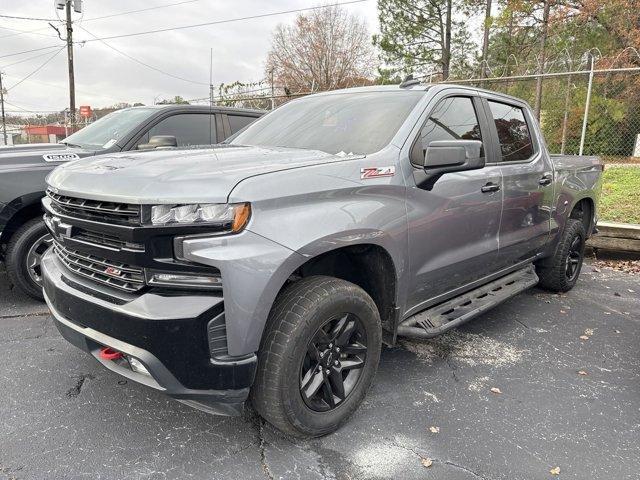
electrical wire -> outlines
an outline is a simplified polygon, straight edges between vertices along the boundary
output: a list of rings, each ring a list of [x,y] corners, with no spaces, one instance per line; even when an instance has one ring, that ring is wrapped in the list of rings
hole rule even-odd
[[[307,11],[317,10],[337,6],[341,6],[366,2],[371,0],[351,0],[349,1],[322,5],[311,7],[302,8],[256,15],[228,19],[181,26],[158,29],[140,32],[136,32],[125,34],[109,36],[85,40],[85,42],[89,42],[131,37],[171,31],[188,29],[193,28],[230,23],[263,18]]]
[[[26,31],[7,27],[3,26],[0,26],[0,29],[5,30],[7,30],[15,32],[20,32],[17,34],[29,34],[41,36],[45,37],[58,38],[57,36],[48,34],[41,33],[37,33],[35,30],[31,31]],[[15,34],[10,34],[6,36],[11,36]],[[4,38],[4,36],[0,36],[0,38]],[[43,30],[41,29],[36,29],[39,30]]]
[[[180,5],[190,3],[198,2],[200,0],[185,0],[178,2],[169,4],[159,5],[152,7],[135,10],[125,11],[117,13],[95,17],[91,17],[83,20],[85,23],[91,21],[114,17],[123,15],[132,14],[153,10],[171,7]]]
[[[10,87],[7,88],[7,91],[10,91],[28,79],[33,75],[39,71],[57,56],[65,47],[63,46],[51,56],[44,62],[34,70],[23,78],[14,84]]]
[[[18,16],[4,15],[0,14],[0,18],[4,18],[22,20],[46,21],[57,21],[54,19],[48,18],[44,18],[26,17]]]
[[[172,74],[154,66],[148,64],[130,55],[100,39],[81,25],[76,25],[81,29],[90,35],[98,40],[103,44],[109,48],[131,60],[139,64],[157,72],[176,79],[190,83],[200,85],[209,85],[208,83],[200,82],[192,80]]]
[[[2,69],[8,68],[18,64],[26,62],[32,60],[36,58],[39,58],[43,56],[49,55],[51,52],[45,52],[34,56],[26,58],[16,62],[2,66]]]
[[[58,44],[54,45],[51,45],[46,47],[42,47],[18,52],[16,52],[9,54],[1,55],[0,58],[4,58],[23,54],[28,53],[45,50],[54,48],[58,48],[61,46]]]

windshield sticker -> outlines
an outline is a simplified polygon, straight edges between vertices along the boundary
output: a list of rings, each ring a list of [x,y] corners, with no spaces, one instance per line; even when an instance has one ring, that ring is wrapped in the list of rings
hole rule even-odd
[[[117,141],[118,140],[113,138],[108,141],[102,146],[103,149],[107,149],[114,145]]]
[[[395,166],[387,166],[385,167],[371,167],[361,168],[361,179],[367,179],[383,177],[390,177],[395,175]]]
[[[43,159],[48,162],[63,162],[80,159],[78,155],[74,153],[57,153],[55,154],[46,154],[42,155]]]

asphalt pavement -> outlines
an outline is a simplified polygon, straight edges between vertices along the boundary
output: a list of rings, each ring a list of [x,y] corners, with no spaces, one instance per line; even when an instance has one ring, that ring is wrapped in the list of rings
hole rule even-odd
[[[21,479],[290,479],[511,479],[640,479],[640,276],[586,266],[577,287],[566,295],[554,295],[533,288],[438,340],[405,342],[384,350],[374,385],[361,408],[338,433],[308,441],[288,439],[255,417],[215,417],[189,408],[147,388],[122,379],[61,339],[44,306],[13,292],[0,272],[0,478]]]

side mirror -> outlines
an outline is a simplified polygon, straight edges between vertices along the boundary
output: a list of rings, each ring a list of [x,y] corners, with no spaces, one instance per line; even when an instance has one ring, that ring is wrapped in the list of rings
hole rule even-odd
[[[139,144],[137,148],[139,150],[146,150],[164,147],[177,147],[177,141],[175,136],[169,135],[158,135],[150,138],[149,142],[145,144]]]
[[[445,170],[440,173],[459,171],[475,169],[484,167],[485,161],[484,157],[481,157],[482,146],[482,142],[477,140],[447,140],[443,141],[434,141],[430,143],[426,150],[424,158],[424,169],[438,169]]]
[[[415,175],[416,183],[420,188],[424,188],[430,190],[440,176],[446,173],[465,171],[484,168],[485,164],[485,158],[481,156],[482,150],[482,142],[477,140],[445,140],[431,142],[425,151],[422,165],[425,170],[416,170]]]

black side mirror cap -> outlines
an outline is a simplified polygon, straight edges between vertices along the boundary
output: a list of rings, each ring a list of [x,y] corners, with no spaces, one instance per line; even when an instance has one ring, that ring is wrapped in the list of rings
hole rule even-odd
[[[177,141],[175,136],[169,135],[158,135],[150,138],[149,142],[145,144],[139,144],[137,148],[139,150],[146,150],[164,147],[177,147]]]
[[[444,174],[454,172],[465,171],[484,168],[486,162],[485,157],[481,156],[483,145],[481,141],[475,140],[448,140],[444,141],[434,141],[430,143],[425,152],[422,167],[414,170],[414,177],[419,188],[430,190],[438,179]]]

